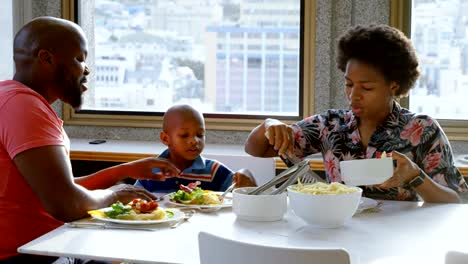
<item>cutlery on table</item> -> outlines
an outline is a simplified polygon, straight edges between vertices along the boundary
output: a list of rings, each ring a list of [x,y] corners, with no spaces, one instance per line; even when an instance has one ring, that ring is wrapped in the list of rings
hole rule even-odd
[[[219,206],[213,205],[215,206],[196,206],[184,207],[177,205],[174,207],[182,211],[188,210],[192,210],[194,211],[196,210],[202,213],[209,213],[218,211],[226,207]]]
[[[308,162],[308,161],[305,162],[303,166],[301,166],[299,170],[288,178],[288,179],[275,190],[270,194],[274,195],[279,194],[285,191],[287,187],[295,183],[300,175],[305,175],[310,169]]]
[[[287,187],[292,184],[295,184],[298,178],[300,178],[301,182],[305,184],[319,182],[325,182],[316,174],[310,170],[309,159],[305,158],[303,161],[299,160],[291,167],[287,169],[278,175],[274,177],[266,183],[254,189],[247,194],[252,195],[257,195],[262,194],[269,189],[274,186],[279,186],[270,194],[278,194],[286,190]]]
[[[274,191],[270,194],[278,194],[284,191],[290,184],[295,184],[298,178],[300,179],[301,183],[307,184],[311,183],[320,182],[327,182],[310,169],[309,161],[311,160],[309,155],[302,160],[294,156],[289,155],[288,152],[285,152],[285,157],[294,164],[282,172],[263,185],[258,187],[254,189],[247,194],[252,195],[258,195],[263,193],[267,190],[274,186],[280,185],[277,190]],[[268,130],[265,134],[265,138],[269,138]]]
[[[222,202],[226,195],[233,190],[236,184],[235,182],[231,185],[218,197],[221,202]]]
[[[155,231],[155,229],[148,228],[135,226],[122,226],[114,225],[107,223],[103,223],[83,222],[68,222],[70,223],[65,223],[65,226],[73,228],[90,228],[111,229],[121,229],[132,230],[151,231]]]
[[[191,210],[184,210],[184,217],[170,226],[172,228],[177,228],[179,226],[183,223],[189,220],[195,213],[195,211]]]

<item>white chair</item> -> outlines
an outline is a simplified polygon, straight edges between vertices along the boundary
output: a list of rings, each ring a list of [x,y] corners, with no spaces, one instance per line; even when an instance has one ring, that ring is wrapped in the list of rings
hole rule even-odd
[[[200,258],[200,264],[237,264],[241,263],[252,264],[350,264],[350,258],[348,252],[344,249],[337,248],[331,249],[316,248],[312,249],[300,248],[288,248],[268,246],[247,243],[228,239],[204,232],[200,232],[198,237]]]
[[[210,154],[202,154],[203,157],[216,160],[222,163],[234,171],[244,168],[245,169],[249,169],[252,173],[257,182],[258,187],[259,186],[265,183],[269,180],[276,175],[275,172],[275,158],[262,158],[245,155],[232,155]]]
[[[445,257],[445,264],[464,264],[468,263],[468,253],[455,251],[448,251]]]

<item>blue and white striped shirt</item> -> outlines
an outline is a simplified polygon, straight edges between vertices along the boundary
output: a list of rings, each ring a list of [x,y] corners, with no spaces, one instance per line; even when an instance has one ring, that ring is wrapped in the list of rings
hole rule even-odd
[[[142,187],[151,192],[168,193],[179,190],[179,184],[187,185],[192,182],[198,181],[202,182],[199,187],[206,190],[223,191],[227,189],[232,183],[233,171],[220,162],[215,160],[205,159],[200,155],[193,161],[192,165],[184,170],[178,177],[168,178],[164,181],[144,180],[138,180],[134,185]],[[167,149],[158,156],[161,158],[167,158],[169,155],[169,149]],[[161,174],[160,170],[154,167],[153,172]]]

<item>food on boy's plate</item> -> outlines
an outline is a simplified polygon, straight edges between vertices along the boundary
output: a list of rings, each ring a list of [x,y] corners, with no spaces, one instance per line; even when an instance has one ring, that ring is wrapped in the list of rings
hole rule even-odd
[[[357,192],[359,189],[355,187],[350,187],[343,184],[337,182],[333,182],[329,184],[325,183],[318,182],[313,184],[307,185],[299,184],[291,188],[293,189],[293,190],[304,193],[317,195],[318,194],[345,194],[350,193]]]
[[[178,191],[170,194],[169,195],[170,200],[177,203],[197,205],[216,205],[221,204],[218,194],[212,191],[207,190],[203,190],[203,189],[197,186],[201,184],[198,180],[195,182],[191,183],[186,186],[181,184]]]
[[[90,215],[99,217],[104,218],[110,218],[124,220],[161,220],[161,219],[173,217],[173,212],[159,208],[157,201],[147,201],[143,199],[135,199],[127,205],[125,205],[119,201],[111,205],[111,207],[96,210],[88,211]]]

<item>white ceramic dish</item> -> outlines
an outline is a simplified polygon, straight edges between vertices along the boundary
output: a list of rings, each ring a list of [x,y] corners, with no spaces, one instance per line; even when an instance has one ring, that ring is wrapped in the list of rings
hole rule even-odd
[[[355,192],[343,194],[311,194],[300,192],[293,189],[297,185],[293,185],[288,187],[289,204],[295,215],[296,215],[310,225],[323,228],[335,228],[341,226],[356,213],[361,200],[362,193],[362,189],[357,187]]]
[[[346,185],[351,186],[359,186],[380,184],[384,182],[388,179],[393,176],[393,162],[392,158],[384,158],[382,159],[372,159],[350,160],[340,162],[340,166],[342,179]]]
[[[233,211],[236,215],[238,219],[250,221],[279,221],[283,218],[287,208],[287,194],[286,192],[276,195],[263,194],[261,195],[248,195],[247,193],[257,187],[244,187],[233,190]]]
[[[92,214],[92,218],[102,221],[107,222],[121,224],[139,225],[146,224],[156,224],[177,221],[183,218],[184,217],[184,213],[178,210],[172,210],[164,209],[167,211],[171,211],[174,215],[171,217],[167,216],[167,214],[165,218],[158,220],[125,220],[109,218],[93,215]]]

